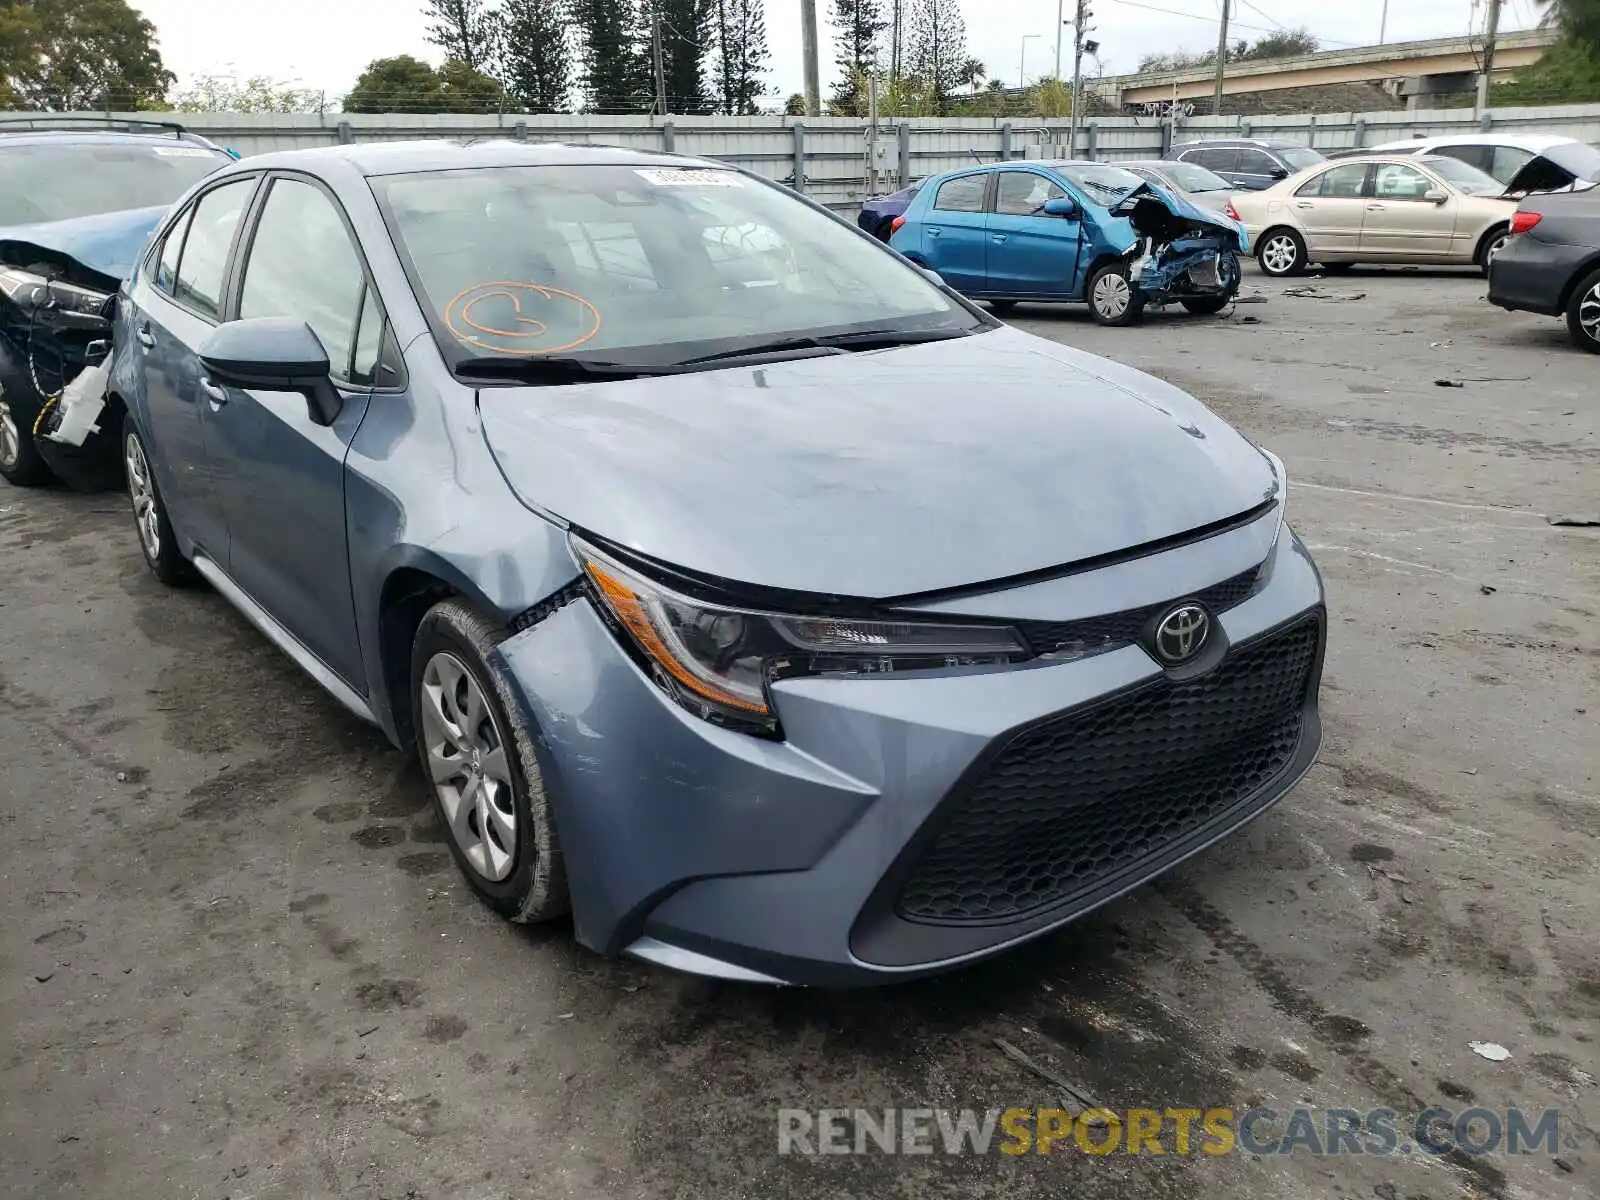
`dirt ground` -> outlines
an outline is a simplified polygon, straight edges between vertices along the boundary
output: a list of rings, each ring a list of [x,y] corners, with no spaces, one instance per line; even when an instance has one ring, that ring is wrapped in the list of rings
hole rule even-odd
[[[563,929],[513,930],[475,903],[455,875],[413,766],[322,696],[215,594],[167,592],[144,569],[121,497],[0,491],[0,1193],[7,1197],[209,1198],[578,1198],[1109,1197],[1580,1197],[1600,1193],[1600,887],[1600,529],[1552,527],[1547,516],[1600,512],[1600,361],[1571,349],[1558,322],[1489,309],[1476,276],[1394,271],[1312,282],[1332,298],[1288,298],[1284,284],[1248,276],[1245,289],[1267,297],[1220,320],[1157,315],[1140,329],[1100,330],[1079,310],[1018,312],[1022,327],[1135,364],[1188,388],[1289,463],[1292,517],[1327,575],[1332,633],[1324,692],[1327,744],[1307,782],[1251,832],[1059,935],[983,967],[929,983],[847,995],[718,985],[589,955]],[[778,1108],[1053,1105],[1052,1088],[996,1049],[1000,1036],[1116,1107],[1238,1106],[1559,1108],[1561,1157],[1083,1156],[779,1157]],[[1479,1058],[1471,1041],[1503,1043],[1509,1061]]]

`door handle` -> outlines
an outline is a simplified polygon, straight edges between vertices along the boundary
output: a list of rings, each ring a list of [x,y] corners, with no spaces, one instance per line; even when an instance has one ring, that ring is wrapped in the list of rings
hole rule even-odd
[[[1007,241],[1008,235],[1004,234],[996,234],[994,237],[994,241],[998,243],[1003,243]]]
[[[1382,204],[1369,204],[1367,207],[1367,211],[1386,211],[1386,206]]]
[[[1309,210],[1315,207],[1313,203],[1308,201],[1299,201],[1295,203],[1295,208],[1303,210]]]
[[[228,397],[226,389],[216,384],[206,377],[202,376],[199,381],[201,389],[214,409],[219,409],[228,403]]]
[[[927,231],[929,236],[935,238],[942,236],[942,230],[935,228],[929,228]]]
[[[138,330],[136,336],[140,344],[147,349],[153,349],[156,344],[156,340],[150,329],[149,324],[141,326]]]

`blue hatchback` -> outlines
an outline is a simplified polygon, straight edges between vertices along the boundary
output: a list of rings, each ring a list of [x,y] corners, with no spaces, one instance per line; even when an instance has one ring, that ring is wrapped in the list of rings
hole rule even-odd
[[[1236,220],[1204,209],[1115,165],[1075,161],[1009,163],[954,171],[925,181],[894,226],[890,244],[914,262],[937,271],[950,286],[1003,312],[1020,301],[1086,301],[1095,319],[1110,326],[1136,322],[1148,304],[1179,303],[1193,313],[1218,313],[1232,301],[1241,281],[1238,256],[1248,250],[1248,234]]]

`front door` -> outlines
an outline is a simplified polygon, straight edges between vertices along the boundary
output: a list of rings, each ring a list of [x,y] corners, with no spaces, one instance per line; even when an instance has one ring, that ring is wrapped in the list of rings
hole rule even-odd
[[[987,282],[984,292],[999,295],[1071,296],[1076,294],[1081,242],[1081,214],[1071,217],[1048,216],[1041,210],[1047,201],[1068,198],[1066,191],[1041,173],[1019,168],[999,172],[994,210],[988,217]]]
[[[363,695],[367,692],[358,640],[350,580],[344,484],[347,450],[369,406],[384,321],[342,213],[331,196],[309,180],[287,176],[272,179],[239,271],[237,319],[287,315],[307,321],[328,352],[332,376],[344,399],[343,409],[331,427],[312,422],[305,397],[296,393],[223,388],[204,380],[212,460],[221,467],[219,485],[231,537],[227,569],[232,579],[320,661]]]
[[[923,253],[929,266],[940,273],[949,285],[962,292],[980,292],[985,286],[987,266],[987,218],[985,201],[991,174],[984,172],[950,178],[938,187],[923,223]]]
[[[1291,202],[1296,218],[1305,232],[1309,258],[1319,262],[1321,255],[1354,256],[1358,250],[1368,203],[1367,185],[1370,168],[1364,164],[1347,164],[1333,167],[1313,177],[1297,189]]]
[[[227,561],[227,529],[208,448],[195,351],[220,321],[228,260],[258,177],[252,176],[231,181],[201,194],[169,229],[153,271],[142,274],[133,296],[132,333],[138,344],[144,397],[149,425],[149,457],[171,521],[182,539],[219,563]]]
[[[1373,259],[1421,259],[1446,260],[1451,257],[1458,204],[1454,193],[1416,168],[1398,164],[1384,164],[1376,166],[1361,235],[1361,255]],[[1427,198],[1430,193],[1447,197],[1442,204]]]

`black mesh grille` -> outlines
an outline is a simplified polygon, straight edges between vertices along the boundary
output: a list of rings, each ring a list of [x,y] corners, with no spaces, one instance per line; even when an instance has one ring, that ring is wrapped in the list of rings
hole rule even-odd
[[[1043,655],[1065,649],[1089,652],[1108,650],[1136,642],[1146,622],[1169,605],[1165,603],[1067,622],[1013,622],[1034,653]],[[1246,600],[1255,588],[1260,569],[1256,567],[1197,593],[1193,596],[1214,613],[1222,612]]]
[[[906,919],[945,922],[989,922],[1009,919],[1089,892],[1238,808],[1289,765],[1300,741],[1305,700],[1318,657],[1321,620],[1314,617],[1233,653],[1214,671],[1190,682],[1161,681],[1108,703],[1033,727],[1014,738],[961,798],[943,828],[913,867],[896,906]]]

